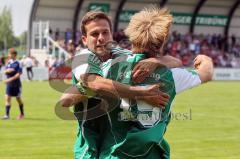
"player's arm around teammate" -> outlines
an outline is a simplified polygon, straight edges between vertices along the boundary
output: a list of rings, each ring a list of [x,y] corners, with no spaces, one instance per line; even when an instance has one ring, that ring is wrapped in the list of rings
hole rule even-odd
[[[126,98],[134,98],[143,99],[152,104],[157,106],[164,107],[169,98],[167,94],[163,93],[164,92],[157,91],[159,87],[158,85],[152,86],[148,88],[144,88],[132,86],[125,85],[118,82],[112,81],[114,80],[107,79],[95,74],[85,74],[81,76],[81,77],[87,87],[93,91],[98,94],[105,94],[111,92],[113,96],[117,97]],[[177,59],[170,56],[165,56],[161,59],[151,58],[143,60],[137,64],[133,70],[133,76],[132,78],[135,83],[141,82],[149,75],[158,67],[164,67],[166,66],[171,68],[174,67],[181,67],[182,65],[181,61]],[[71,106],[86,99],[88,97],[79,93],[78,87],[72,86],[66,90],[60,99],[60,105],[67,107]]]
[[[82,40],[85,46],[103,61],[107,60],[107,59],[111,58],[110,52],[104,47],[107,42],[112,41],[112,36],[111,21],[106,16],[101,13],[95,12],[96,13],[91,12],[93,13],[89,13],[83,18],[81,28],[83,36],[82,35]],[[109,92],[121,97],[125,97],[132,98],[140,96],[149,96],[156,95],[156,103],[163,105],[168,99],[168,95],[159,91],[156,94],[156,90],[154,95],[150,90],[142,90],[142,88],[135,87],[129,86],[107,79],[95,74],[83,74],[82,79],[85,85],[90,89],[98,93]],[[81,97],[80,92],[79,95],[74,94],[71,98],[71,88],[61,97],[61,101],[60,103],[64,106],[69,106],[73,104],[77,101],[81,101],[85,97]],[[150,74],[158,65],[164,65],[156,62],[154,65],[149,66],[147,65],[149,72],[146,73]],[[136,75],[141,73],[142,71],[147,69],[141,69],[145,66],[140,67],[139,73],[135,73]],[[72,88],[75,93],[77,88]],[[157,87],[156,85],[152,88]]]

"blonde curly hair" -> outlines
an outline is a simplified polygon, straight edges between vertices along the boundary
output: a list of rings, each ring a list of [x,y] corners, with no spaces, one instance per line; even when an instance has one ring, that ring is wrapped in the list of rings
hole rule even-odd
[[[163,49],[164,44],[168,37],[169,31],[171,25],[173,20],[172,16],[167,8],[160,9],[160,8],[153,6],[152,7],[143,9],[143,10],[133,15],[128,26],[125,30],[125,34],[129,37],[129,39],[133,46],[132,45],[133,49],[134,52],[134,48],[141,52],[149,52],[159,50],[158,53]]]

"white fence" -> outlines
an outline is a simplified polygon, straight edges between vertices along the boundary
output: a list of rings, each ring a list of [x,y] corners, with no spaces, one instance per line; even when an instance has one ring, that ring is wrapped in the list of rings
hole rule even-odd
[[[236,80],[240,80],[240,69],[238,68],[239,69],[229,68],[217,68],[214,70],[214,74],[213,79],[216,80],[223,80],[227,81]]]
[[[48,68],[44,67],[33,67],[33,73],[34,75],[33,80],[44,81],[42,80],[47,80],[49,79],[49,75]],[[26,80],[28,79],[27,76],[26,68],[23,68],[23,74],[21,76],[21,80]],[[4,80],[6,78],[3,72],[3,70],[2,68],[0,75],[0,80]]]

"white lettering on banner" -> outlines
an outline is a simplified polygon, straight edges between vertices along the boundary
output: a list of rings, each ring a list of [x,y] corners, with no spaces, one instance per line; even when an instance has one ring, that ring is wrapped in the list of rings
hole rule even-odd
[[[228,18],[227,16],[223,15],[214,15],[200,14],[196,16],[196,19],[195,24],[198,25],[212,26],[216,26],[221,27],[226,26],[226,25]],[[174,18],[173,22],[175,23],[173,24],[178,24],[187,25],[191,24],[192,17],[193,15],[189,13],[172,13]]]
[[[213,18],[199,17],[197,19],[197,24],[204,25],[218,25],[218,21],[217,23],[218,19]]]
[[[230,79],[231,75],[230,73],[229,73],[216,73],[216,77],[229,77]]]
[[[227,19],[220,19],[217,17],[212,17],[214,18],[208,17],[210,18],[202,17],[197,17],[196,22],[196,24],[205,25],[215,25],[213,26],[219,25],[223,26],[226,25]]]
[[[179,24],[190,24],[191,22],[192,17],[188,16],[175,16],[174,19],[174,23]]]
[[[200,17],[197,17],[197,23],[195,24],[203,24],[203,21],[204,19]]]
[[[110,4],[106,3],[90,3],[88,7],[88,10],[91,11],[102,11],[106,13],[108,13],[110,8]]]
[[[240,70],[239,72],[235,72],[234,75],[235,78],[240,78]]]
[[[227,23],[227,19],[222,19],[221,22],[222,20],[222,24],[220,25],[226,25]]]
[[[205,20],[207,25],[211,25],[211,23],[213,23],[212,19],[210,18],[206,18]]]
[[[235,80],[240,80],[240,69],[228,68],[216,68],[215,67],[214,72],[213,80],[224,80],[228,81]]]
[[[188,16],[190,17],[186,17],[186,23],[190,24],[191,22],[192,17]]]

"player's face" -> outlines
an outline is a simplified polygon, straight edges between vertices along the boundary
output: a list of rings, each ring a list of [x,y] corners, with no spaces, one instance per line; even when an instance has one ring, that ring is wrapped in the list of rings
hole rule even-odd
[[[8,53],[8,58],[11,59],[15,59],[16,57],[16,55],[12,53]]]
[[[100,56],[105,56],[105,55],[110,52],[106,50],[105,45],[108,41],[112,41],[113,40],[112,35],[109,24],[106,19],[101,19],[93,21],[92,21],[85,25],[86,32],[86,36],[82,36],[82,40],[84,45],[86,46],[93,52],[97,55]]]

